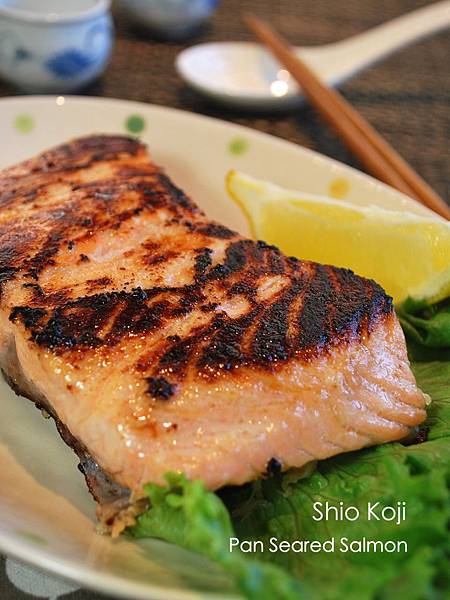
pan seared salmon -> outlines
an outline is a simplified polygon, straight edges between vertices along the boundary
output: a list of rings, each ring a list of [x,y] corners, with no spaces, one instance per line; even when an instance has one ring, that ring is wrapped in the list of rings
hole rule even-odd
[[[142,485],[149,481],[162,482],[164,473],[173,469],[203,480],[210,489],[247,482],[268,471],[288,468],[374,444],[401,439],[425,418],[425,396],[417,387],[408,362],[404,339],[390,299],[375,282],[358,277],[350,271],[284,256],[276,247],[248,239],[211,220],[150,160],[145,147],[136,140],[118,136],[93,136],[73,141],[0,173],[0,365],[12,387],[52,414],[62,436],[76,451],[91,491],[101,506],[101,517],[109,523],[142,496]]]

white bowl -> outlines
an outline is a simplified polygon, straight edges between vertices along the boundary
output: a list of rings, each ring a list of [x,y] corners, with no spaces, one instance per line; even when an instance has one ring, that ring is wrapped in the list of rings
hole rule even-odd
[[[107,63],[111,52],[113,27],[110,12],[110,0],[0,0],[0,76],[28,92],[45,92],[66,93],[79,89],[94,79],[102,73]]]
[[[217,6],[219,0],[120,0],[120,4],[131,20],[137,25],[148,29],[160,37],[176,40],[185,38],[192,34],[211,14]]]

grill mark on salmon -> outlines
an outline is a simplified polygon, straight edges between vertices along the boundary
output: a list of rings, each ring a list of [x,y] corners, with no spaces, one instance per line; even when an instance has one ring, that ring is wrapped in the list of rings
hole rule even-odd
[[[294,279],[281,299],[269,305],[264,312],[258,311],[236,322],[232,319],[218,318],[202,331],[203,337],[212,336],[219,327],[222,334],[213,336],[218,365],[225,358],[240,355],[239,364],[266,366],[276,362],[284,361],[294,356],[306,359],[311,357],[311,350],[321,351],[327,344],[338,344],[357,335],[366,320],[368,327],[371,316],[376,319],[383,311],[389,313],[390,301],[380,289],[373,292],[374,283],[360,290],[364,297],[349,316],[342,305],[332,303],[335,291],[325,267],[319,265],[314,268],[303,294],[304,300],[297,316],[298,326],[298,337],[287,339],[288,317],[290,306],[304,288],[303,281]],[[29,327],[32,338],[39,344],[57,351],[63,351],[78,344],[86,346],[96,345],[101,341],[95,336],[86,335],[94,325],[107,321],[119,300],[123,307],[110,327],[110,335],[103,340],[104,344],[118,343],[122,334],[150,331],[160,324],[161,320],[192,312],[203,299],[200,287],[207,281],[217,281],[222,282],[235,273],[243,271],[249,259],[246,244],[235,244],[227,249],[225,261],[204,272],[210,265],[210,253],[208,252],[208,267],[202,264],[200,273],[198,258],[203,262],[206,255],[199,254],[195,255],[197,283],[178,288],[174,287],[141,289],[137,288],[130,291],[110,292],[82,297],[74,301],[64,302],[47,313],[47,320],[40,320]],[[238,329],[241,337],[257,317],[261,321],[251,351],[244,355],[235,347],[238,342]],[[176,309],[170,301],[148,305],[147,300],[157,294],[161,296],[180,297]],[[87,281],[88,286],[97,287],[111,283],[111,279],[106,277]],[[354,291],[342,295],[347,307],[355,302],[358,287]],[[211,368],[213,361],[211,355],[199,359],[199,364],[208,364]],[[12,321],[21,317],[20,306],[12,310]],[[40,290],[41,303],[45,305],[49,301]],[[350,280],[347,276],[347,285],[355,287],[354,277]],[[335,312],[335,318],[330,318],[330,310]],[[212,346],[208,346],[204,353],[211,352]],[[256,261],[261,258],[256,251]]]
[[[105,509],[109,523],[130,499],[140,498],[145,481],[161,481],[165,471],[173,469],[204,480],[212,490],[226,484],[240,484],[264,472],[274,456],[283,469],[372,444],[401,438],[425,418],[424,396],[417,388],[407,360],[405,345],[390,299],[375,282],[358,277],[351,271],[284,256],[278,249],[262,241],[248,240],[223,225],[209,221],[192,200],[149,160],[145,147],[136,140],[119,136],[93,136],[68,143],[0,173],[0,364],[17,389],[49,408],[64,439],[78,451],[91,490]],[[108,485],[122,498],[114,510],[110,507]]]

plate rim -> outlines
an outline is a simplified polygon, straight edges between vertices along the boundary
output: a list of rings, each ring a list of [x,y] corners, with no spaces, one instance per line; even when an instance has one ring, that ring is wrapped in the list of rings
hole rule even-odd
[[[254,137],[279,145],[289,147],[294,151],[298,152],[308,159],[342,169],[348,172],[351,177],[355,177],[360,181],[370,185],[379,192],[387,194],[406,206],[401,209],[391,209],[407,211],[407,205],[411,203],[425,210],[429,215],[441,220],[442,218],[413,198],[378,180],[374,177],[354,167],[314,150],[275,135],[258,130],[246,125],[242,125],[235,122],[190,111],[158,104],[126,99],[96,96],[62,95],[49,94],[47,95],[19,95],[0,98],[0,109],[3,104],[26,103],[51,103],[62,97],[68,101],[80,104],[99,104],[106,103],[112,105],[126,104],[147,109],[159,111],[170,114],[187,116],[198,122],[209,122],[221,127],[230,127],[236,131],[249,132]],[[139,137],[125,132],[129,137]]]
[[[6,558],[11,558],[29,565],[57,577],[80,584],[81,588],[86,588],[124,600],[161,600],[198,600],[210,596],[217,600],[238,600],[241,596],[211,592],[204,593],[186,590],[179,587],[163,587],[151,583],[137,582],[120,576],[95,572],[92,567],[82,566],[73,566],[70,560],[56,559],[41,549],[35,554],[30,546],[24,554],[20,549],[20,543],[16,543],[13,538],[5,543],[3,536],[0,540],[0,553]]]

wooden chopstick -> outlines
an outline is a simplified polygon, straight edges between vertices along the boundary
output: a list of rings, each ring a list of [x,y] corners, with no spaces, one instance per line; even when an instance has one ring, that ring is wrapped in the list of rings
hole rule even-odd
[[[246,15],[244,19],[249,28],[264,45],[268,47],[280,62],[291,74],[301,87],[304,94],[332,128],[335,129],[345,143],[373,175],[404,193],[414,198],[445,218],[450,220],[450,208],[445,202],[347,101],[336,91],[326,86],[304,62],[293,52],[288,44],[269,26],[254,16]]]

